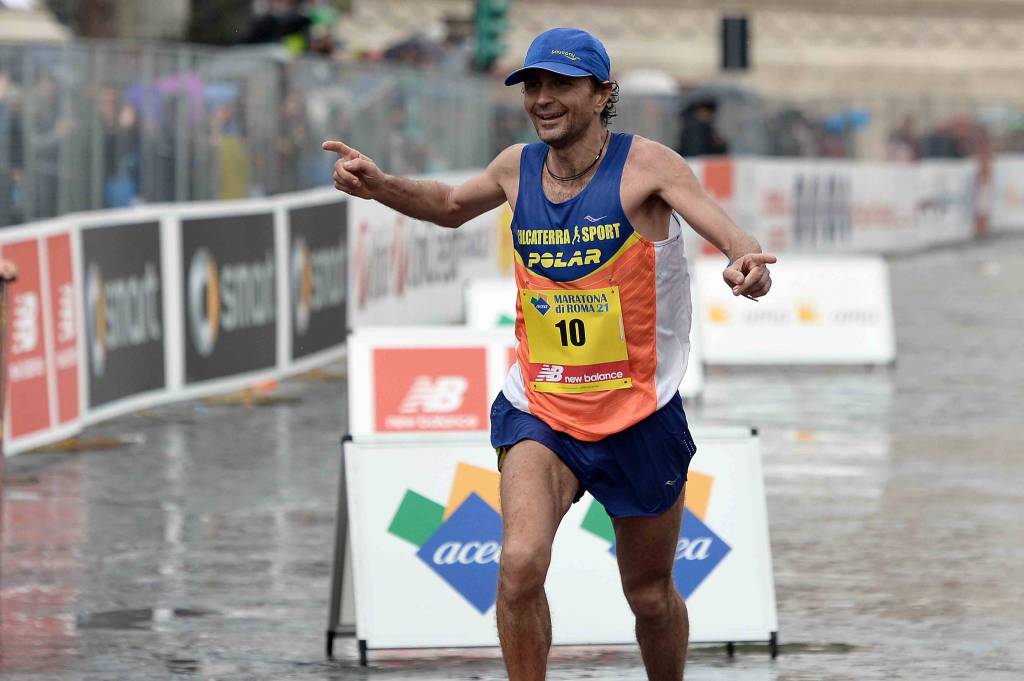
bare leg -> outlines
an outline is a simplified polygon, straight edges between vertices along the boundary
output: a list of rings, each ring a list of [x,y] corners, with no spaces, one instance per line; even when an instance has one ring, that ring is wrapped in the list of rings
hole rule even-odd
[[[510,681],[541,681],[545,678],[548,653],[551,645],[551,624],[544,584],[550,560],[552,543],[559,523],[571,504],[579,484],[574,475],[551,450],[534,441],[524,440],[513,447],[506,457],[501,476],[501,505],[504,531],[497,602],[497,626],[504,659]]]
[[[636,634],[649,681],[682,681],[687,651],[689,628],[685,603],[676,590],[673,578],[673,568],[684,501],[682,493],[676,504],[662,515],[654,517],[629,517],[613,519],[616,537],[616,551],[624,592],[636,619]]]

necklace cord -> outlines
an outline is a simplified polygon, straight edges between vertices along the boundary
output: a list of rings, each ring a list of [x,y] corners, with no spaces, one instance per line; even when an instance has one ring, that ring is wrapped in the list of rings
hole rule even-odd
[[[561,176],[554,173],[547,164],[547,153],[544,159],[544,167],[553,179],[563,182],[571,181],[579,178],[587,174],[597,163],[601,156],[610,137],[610,130],[606,130],[606,134],[600,149],[592,162],[583,170],[575,174],[567,176]]]

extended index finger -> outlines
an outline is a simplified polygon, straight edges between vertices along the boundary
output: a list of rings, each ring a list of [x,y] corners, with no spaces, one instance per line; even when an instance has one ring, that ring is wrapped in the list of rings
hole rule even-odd
[[[746,256],[751,262],[752,264],[757,265],[771,264],[777,262],[777,258],[771,254],[763,253],[753,253]]]
[[[360,153],[340,141],[330,140],[322,142],[322,150],[329,151],[335,153],[344,158],[353,155],[359,156],[357,155]]]

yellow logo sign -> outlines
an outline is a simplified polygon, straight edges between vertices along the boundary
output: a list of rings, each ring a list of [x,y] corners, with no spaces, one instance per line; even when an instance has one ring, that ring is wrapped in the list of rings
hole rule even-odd
[[[808,324],[818,323],[820,320],[820,316],[816,307],[811,303],[805,302],[798,305],[798,318],[801,323]]]

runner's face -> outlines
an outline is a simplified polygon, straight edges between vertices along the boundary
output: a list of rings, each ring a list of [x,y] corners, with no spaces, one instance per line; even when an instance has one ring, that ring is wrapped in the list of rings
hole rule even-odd
[[[555,148],[565,147],[578,140],[591,125],[597,124],[602,106],[601,101],[603,96],[586,77],[569,77],[541,70],[530,71],[524,81],[524,107],[529,115],[540,140]]]

